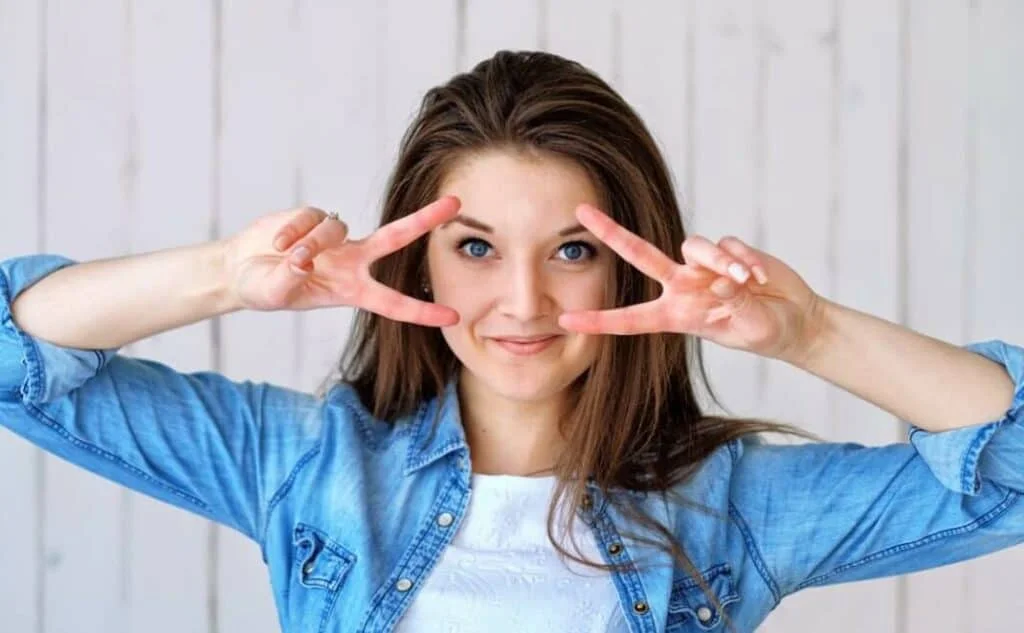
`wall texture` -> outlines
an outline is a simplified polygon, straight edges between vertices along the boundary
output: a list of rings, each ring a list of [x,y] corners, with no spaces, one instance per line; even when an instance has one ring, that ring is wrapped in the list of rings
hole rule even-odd
[[[690,228],[715,239],[735,233],[786,260],[825,296],[955,343],[994,337],[1024,343],[1019,249],[1024,233],[1024,39],[1024,4],[1016,0],[521,0],[254,1],[0,0],[0,258],[43,251],[90,259],[194,243],[233,233],[266,211],[307,203],[339,211],[357,237],[373,230],[381,191],[401,134],[424,90],[502,48],[542,48],[576,58],[602,74],[636,106],[659,140],[672,166]],[[278,630],[259,550],[236,534],[122,489],[38,451],[8,433],[0,433],[0,630],[11,633],[126,632],[264,633]],[[1024,549],[1018,548],[968,563],[903,577],[807,591],[786,601],[762,628],[770,632],[952,633],[1018,630]],[[305,313],[239,314],[169,332],[123,349],[188,371],[205,369],[312,390],[339,354],[351,314],[341,309]],[[792,421],[834,439],[876,444],[903,440],[901,422],[841,391],[787,366],[708,346],[709,370],[730,411]]]

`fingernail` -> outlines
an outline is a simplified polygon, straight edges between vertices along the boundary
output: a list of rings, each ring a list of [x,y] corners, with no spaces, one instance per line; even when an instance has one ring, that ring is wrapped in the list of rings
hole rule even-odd
[[[741,284],[746,282],[750,274],[741,264],[734,262],[728,267],[728,271],[735,280]]]
[[[306,260],[309,255],[309,249],[305,246],[300,246],[292,252],[292,260],[298,263],[302,263]]]
[[[762,267],[758,266],[753,266],[752,269],[754,275],[758,282],[763,285],[767,283],[768,279],[766,273]]]

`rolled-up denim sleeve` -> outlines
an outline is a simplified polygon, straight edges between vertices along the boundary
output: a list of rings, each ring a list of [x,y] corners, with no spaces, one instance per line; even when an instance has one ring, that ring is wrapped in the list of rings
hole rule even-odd
[[[318,448],[324,402],[310,394],[264,383],[235,382],[214,371],[183,373],[159,362],[122,356],[116,349],[76,349],[50,344],[23,331],[11,316],[11,306],[18,295],[46,275],[75,262],[66,258],[52,255],[36,255],[0,261],[0,425],[46,451],[112,481],[233,528],[261,543],[268,516],[297,465]]]
[[[909,442],[880,446],[840,443],[769,444],[757,436],[746,436],[729,444],[734,466],[730,482],[730,516],[741,533],[755,568],[776,600],[805,588],[903,574],[971,559],[1024,542],[1024,417],[1024,349],[995,340],[965,346],[1001,364],[1015,383],[1012,404],[999,420],[936,434],[912,428]]]
[[[983,425],[936,433],[910,425],[909,439],[937,479],[950,490],[967,495],[977,495],[986,480],[995,482],[1018,491],[1024,491],[1024,349],[996,340],[966,344],[965,349],[984,356],[1004,366],[1015,385],[1014,400],[1003,417]]]
[[[0,357],[0,394],[19,394],[23,402],[42,403],[64,395],[93,376],[117,353],[117,349],[86,350],[61,347],[27,335],[14,325],[10,309],[14,299],[26,289],[44,277],[77,262],[64,256],[41,254],[6,260],[0,263],[0,333],[3,338],[4,352]]]

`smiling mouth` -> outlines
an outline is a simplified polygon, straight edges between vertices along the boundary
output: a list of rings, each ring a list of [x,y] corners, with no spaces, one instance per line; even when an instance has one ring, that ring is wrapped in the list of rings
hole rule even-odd
[[[493,342],[503,349],[517,355],[529,355],[536,354],[550,347],[562,335],[553,335],[545,337],[513,338],[490,338]]]

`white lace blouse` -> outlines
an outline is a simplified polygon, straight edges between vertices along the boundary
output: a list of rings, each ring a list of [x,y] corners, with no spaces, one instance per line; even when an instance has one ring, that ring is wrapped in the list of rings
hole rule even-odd
[[[395,628],[399,633],[430,632],[463,633],[480,631],[526,633],[531,632],[616,633],[628,630],[622,615],[617,593],[610,574],[559,558],[546,533],[546,517],[556,477],[529,477],[473,473],[469,508],[461,526]],[[590,528],[578,519],[574,523],[576,538],[587,561],[602,561]],[[560,543],[571,552],[576,551],[566,536]],[[555,523],[555,537],[560,536],[559,523]]]

